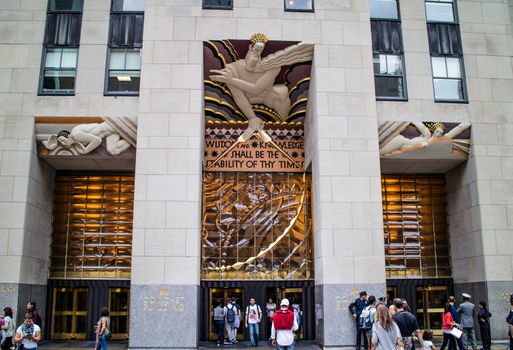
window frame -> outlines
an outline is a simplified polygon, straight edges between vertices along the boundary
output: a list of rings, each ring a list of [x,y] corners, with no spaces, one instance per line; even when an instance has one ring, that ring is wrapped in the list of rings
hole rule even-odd
[[[376,101],[408,102],[408,91],[406,75],[407,75],[405,61],[404,49],[404,45],[402,31],[402,24],[400,15],[399,10],[399,1],[395,1],[398,7],[398,19],[378,19],[372,18],[370,22],[372,28],[372,22],[394,22],[400,24],[400,33],[401,49],[399,53],[395,53],[384,50],[375,50],[372,48],[373,61],[374,59],[374,55],[389,55],[400,56],[401,58],[403,89],[404,90],[403,97],[396,97],[378,96],[376,87],[375,78],[385,75],[376,74],[373,67],[374,84],[374,88]]]
[[[469,103],[466,79],[466,73],[463,49],[459,19],[459,14],[457,0],[444,0],[440,1],[430,0],[424,0],[424,6],[426,22],[428,29],[428,43],[430,39],[429,34],[429,24],[442,25],[453,25],[458,27],[458,37],[461,53],[460,55],[450,54],[442,55],[430,52],[431,75],[433,94],[433,99],[435,103],[446,103],[467,104]],[[459,78],[462,82],[462,89],[463,99],[436,99],[435,79],[444,79],[439,77],[435,77],[433,69],[432,59],[437,57],[448,58],[458,58],[460,62],[461,78]],[[429,20],[427,16],[427,3],[450,3],[452,6],[454,20],[453,22]],[[446,78],[454,80],[457,78]]]
[[[51,4],[52,0],[48,0],[47,5],[47,14],[51,14],[68,13],[83,13],[83,7],[85,0],[82,1],[82,10],[51,10]]]
[[[369,4],[369,16],[371,20],[390,21],[394,21],[401,22],[401,16],[399,0],[395,0],[397,12],[397,17],[396,19],[392,18],[380,17],[374,17],[370,16],[370,1]],[[401,31],[402,33],[402,30]]]
[[[202,0],[202,9],[205,10],[226,10],[228,11],[233,10],[233,4],[234,0],[231,0],[231,5],[229,6],[218,6],[205,4],[205,0]]]
[[[125,14],[138,14],[143,16],[143,22],[144,20],[144,11],[114,11],[114,0],[111,0],[111,4],[109,18],[109,31],[107,41],[107,49],[105,69],[104,80],[104,96],[112,96],[116,97],[119,96],[138,97],[140,94],[140,81],[139,84],[139,89],[136,91],[122,92],[124,91],[109,91],[109,73],[112,71],[121,71],[118,69],[110,69],[111,50],[125,50],[125,66],[126,64],[126,54],[127,50],[134,49],[139,49],[140,54],[139,67],[139,78],[141,73],[143,47],[142,42],[140,47],[131,45],[133,46],[126,45],[114,46],[110,44],[111,40],[112,31],[112,27],[111,23],[113,15],[117,16]],[[130,72],[135,72],[138,70],[124,70]]]
[[[104,96],[139,96],[140,92],[140,83],[138,91],[130,91],[126,92],[120,91],[108,91],[109,81],[109,73],[112,71],[121,71],[120,69],[110,69],[110,61],[112,50],[125,50],[125,59],[124,63],[126,64],[127,51],[130,50],[138,49],[140,55],[139,66],[139,70],[126,69],[122,70],[128,72],[139,72],[139,77],[140,79],[141,70],[142,52],[142,48],[136,47],[112,47],[108,46],[107,51],[107,57],[105,74],[104,85]]]
[[[287,8],[287,1],[289,0],[284,0],[284,12],[291,12],[310,13],[315,13],[315,0],[311,0],[312,2],[312,8],[310,9],[305,10],[303,9],[291,9]]]

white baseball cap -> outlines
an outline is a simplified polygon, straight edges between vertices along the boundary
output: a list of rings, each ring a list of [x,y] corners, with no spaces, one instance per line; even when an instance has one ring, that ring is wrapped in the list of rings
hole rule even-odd
[[[466,298],[470,299],[471,297],[472,296],[466,293],[462,293],[462,295],[465,299]]]
[[[289,300],[286,298],[285,298],[281,300],[280,306],[289,306]]]

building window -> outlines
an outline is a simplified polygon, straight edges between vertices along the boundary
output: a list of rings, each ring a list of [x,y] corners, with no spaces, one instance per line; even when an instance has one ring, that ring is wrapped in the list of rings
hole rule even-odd
[[[426,17],[429,22],[448,22],[452,23],[455,22],[455,14],[453,0],[426,0],[425,4],[426,8]]]
[[[451,277],[445,185],[444,176],[404,176],[382,175],[382,200],[384,227],[385,255],[386,274],[388,278],[442,278]]]
[[[73,175],[59,174],[56,178],[56,184],[54,204],[54,215],[51,252],[50,277],[70,279],[79,278],[112,278],[129,279],[131,271],[132,235],[134,192],[134,176],[130,174],[116,175]]]
[[[314,10],[313,4],[313,0],[284,0],[284,7],[285,11],[298,12],[313,12]]]
[[[466,90],[463,65],[463,56],[459,26],[456,20],[455,4],[453,0],[425,0],[429,44],[432,66],[434,96],[436,102],[466,102]]]
[[[142,42],[144,19],[144,4],[142,0],[113,0],[110,21],[110,32],[109,36],[105,91],[105,95],[139,95],[141,56]]]
[[[233,8],[233,0],[204,0],[202,1],[203,5],[203,9],[211,9],[228,10],[232,10]]]
[[[45,34],[44,39],[42,65],[40,73],[39,94],[74,94],[77,65],[78,52],[80,40],[83,0],[74,0],[70,1],[56,0],[50,0],[47,13]]]
[[[401,30],[401,24],[399,16],[398,4],[396,0],[370,0],[371,29],[374,69],[375,91],[377,100],[396,100],[403,101],[407,99],[404,57]]]

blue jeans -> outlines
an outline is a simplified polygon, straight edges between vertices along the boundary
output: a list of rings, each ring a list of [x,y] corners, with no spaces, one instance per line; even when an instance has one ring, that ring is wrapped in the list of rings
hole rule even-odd
[[[106,337],[105,333],[100,336],[99,342],[96,346],[96,350],[99,350],[101,348],[103,350],[108,350],[106,339]]]
[[[294,343],[290,344],[292,345],[286,346],[277,345],[277,350],[294,350]]]
[[[259,333],[259,323],[248,323],[250,340],[252,346],[254,346],[258,343]],[[255,336],[256,334],[256,338]]]
[[[214,320],[214,323],[216,327],[218,332],[218,336],[217,341],[223,343],[224,341],[224,321],[222,320]]]

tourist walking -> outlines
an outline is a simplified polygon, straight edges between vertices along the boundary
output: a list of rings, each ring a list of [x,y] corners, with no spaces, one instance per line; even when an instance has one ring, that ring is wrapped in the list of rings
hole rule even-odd
[[[460,321],[456,306],[455,305],[455,298],[454,296],[450,296],[448,300],[449,300],[450,310],[452,316],[455,323],[459,325]],[[466,350],[463,345],[463,341],[462,337],[458,338],[455,338],[455,340],[459,350]]]
[[[32,315],[32,318],[33,322],[41,328],[42,328],[42,320],[40,316],[39,312],[36,306],[36,303],[32,301],[27,304],[27,308],[26,313],[28,313]]]
[[[356,349],[359,350],[361,346],[361,339],[363,336],[364,342],[364,349],[368,349],[368,344],[366,335],[364,331],[361,327],[359,318],[363,310],[368,306],[367,295],[366,291],[361,291],[358,298],[353,302],[349,305],[349,311],[354,319],[356,327]]]
[[[266,304],[266,315],[268,323],[268,330],[269,340],[271,340],[270,335],[270,334],[272,323],[273,316],[276,311],[277,305],[276,307],[276,303],[274,303],[272,298],[269,298]]]
[[[457,311],[460,317],[460,324],[463,328],[462,341],[464,349],[467,349],[468,344],[469,340],[473,350],[477,350],[477,343],[475,333],[474,319],[475,313],[475,305],[470,302],[471,297],[468,293],[463,293],[462,295],[464,302],[458,306]]]
[[[4,319],[4,323],[1,327],[1,350],[9,350],[13,345],[13,337],[15,333],[15,323],[12,310],[10,307],[6,307],[3,309]]]
[[[372,327],[372,332],[371,343],[374,350],[395,350],[397,346],[402,344],[402,338],[398,326],[392,319],[385,304],[378,304],[376,307],[376,311],[375,315],[376,319]]]
[[[444,311],[442,315],[442,326],[443,342],[440,350],[444,350],[447,345],[449,350],[456,350],[456,341],[454,337],[451,332],[454,327],[459,325],[454,321],[453,316],[451,312],[451,306],[448,302],[444,306]]]
[[[222,346],[224,343],[224,312],[222,303],[221,299],[217,301],[217,305],[213,310],[213,318],[214,324],[218,333],[217,342],[217,346]]]
[[[240,327],[242,315],[241,314],[241,306],[237,303],[237,299],[234,297],[232,297],[232,303],[235,307],[236,308],[236,312],[234,324],[234,343],[237,343],[237,335]]]
[[[294,315],[293,311],[289,310],[289,300],[285,298],[281,300],[280,306],[280,310],[276,311],[273,317],[273,321],[271,329],[271,337],[273,346],[276,346],[277,350],[294,350],[294,336],[293,332],[298,329],[298,325]]]
[[[404,305],[403,300],[399,299],[395,299],[394,304],[396,312],[393,319],[396,323],[400,331],[403,341],[404,346],[404,350],[410,350],[414,349],[414,345],[413,334],[416,335],[419,342],[422,347],[423,340],[416,317],[408,311],[404,310]]]
[[[33,314],[27,313],[24,320],[23,324],[17,328],[15,338],[15,342],[18,344],[23,344],[24,350],[37,350],[38,348],[37,344],[41,339],[41,329],[38,325],[33,322]]]
[[[238,310],[234,304],[233,306],[232,300],[229,298],[226,305],[223,310],[224,315],[225,319],[225,327],[227,331],[228,339],[228,341],[224,343],[227,344],[232,344],[236,343],[235,336],[235,326],[236,316],[238,312]]]
[[[425,350],[436,350],[436,348],[432,341],[433,337],[433,333],[430,329],[426,329],[423,333],[423,345],[422,349]]]
[[[289,301],[293,304],[291,304],[292,310],[294,313],[295,318],[298,325],[298,329],[297,333],[301,333],[302,319],[302,312],[300,304],[299,304],[293,299]]]
[[[96,350],[102,349],[103,350],[108,350],[107,344],[107,340],[111,338],[110,325],[110,316],[109,318],[110,313],[109,308],[103,307],[100,313],[100,318],[97,323],[96,332]]]
[[[375,321],[376,307],[376,300],[375,296],[371,295],[368,299],[368,305],[362,312],[360,316],[360,324],[364,331],[367,338],[368,345],[371,341],[373,325]]]
[[[491,350],[491,333],[489,320],[492,315],[487,309],[487,305],[485,301],[480,301],[478,305],[479,310],[477,316],[478,322],[480,329],[481,338],[483,347],[483,350]]]
[[[250,298],[250,305],[246,306],[245,319],[245,326],[249,329],[250,343],[252,347],[258,346],[259,332],[259,325],[261,321],[262,313],[260,306],[256,304],[255,298]]]

